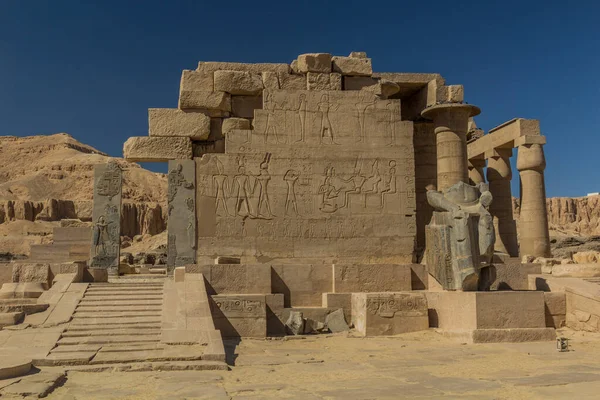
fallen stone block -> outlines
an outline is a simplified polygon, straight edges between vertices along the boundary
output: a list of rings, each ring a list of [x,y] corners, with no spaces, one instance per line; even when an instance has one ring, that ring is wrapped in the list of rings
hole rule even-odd
[[[327,53],[306,53],[298,56],[297,60],[298,66],[298,71],[304,73],[310,72],[325,73],[330,73],[332,70],[332,58],[331,54]]]
[[[31,359],[18,357],[11,357],[3,356],[0,362],[0,380],[8,379],[17,377],[22,376],[28,373],[32,367],[32,363]]]
[[[165,162],[169,160],[180,159],[192,159],[192,143],[189,137],[131,137],[124,143],[123,152],[123,157],[129,161],[138,162]]]
[[[214,86],[216,91],[220,91],[236,95],[258,95],[262,93],[263,85],[262,76],[256,73],[237,71],[232,71],[223,70],[214,72]]]
[[[0,289],[0,299],[9,299],[38,298],[44,293],[46,285],[40,282],[27,282],[23,283],[4,283]]]
[[[303,317],[303,313],[298,311],[293,311],[289,313],[289,317],[285,325],[287,331],[291,334],[296,335],[300,335],[304,333],[305,324],[305,320]]]
[[[194,140],[207,140],[210,134],[211,124],[211,118],[200,112],[187,112],[176,109],[168,109],[152,108],[148,110],[149,134],[152,137],[188,137]]]
[[[188,109],[196,109],[217,110],[225,112],[231,111],[231,98],[229,93],[194,90],[182,90],[180,92],[178,108],[183,110]]]
[[[0,313],[0,328],[4,328],[4,327],[16,325],[22,322],[24,318],[25,314],[24,312],[4,312]]]
[[[30,375],[20,380],[20,381],[5,388],[0,393],[4,396],[11,396],[26,397],[41,398],[45,397],[57,387],[66,381],[66,372],[49,372],[43,371],[36,374]]]
[[[334,333],[348,331],[349,327],[345,319],[344,313],[344,309],[339,309],[327,315],[325,320],[325,324],[330,331]]]
[[[562,277],[585,278],[600,277],[600,263],[591,263],[587,264],[568,264],[552,265],[552,277]]]
[[[349,57],[333,56],[332,59],[332,70],[343,75],[358,76],[370,76],[373,72],[372,67],[372,63],[370,58],[363,58]]]
[[[12,272],[12,280],[14,283],[25,282],[36,282],[44,284],[46,291],[51,286],[50,269],[50,265],[45,263],[18,263],[13,265]]]

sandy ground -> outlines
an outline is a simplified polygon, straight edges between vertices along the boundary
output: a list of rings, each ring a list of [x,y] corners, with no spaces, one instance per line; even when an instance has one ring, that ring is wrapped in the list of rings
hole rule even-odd
[[[507,344],[462,344],[443,337],[432,331],[381,338],[357,338],[344,335],[323,335],[291,340],[243,340],[240,344],[228,343],[232,370],[227,372],[193,371],[171,372],[129,372],[113,373],[69,372],[67,382],[50,394],[49,399],[277,399],[411,399],[415,398],[452,399],[599,399],[600,392],[600,334],[566,331],[558,332],[571,339],[571,352],[557,352],[555,342]]]

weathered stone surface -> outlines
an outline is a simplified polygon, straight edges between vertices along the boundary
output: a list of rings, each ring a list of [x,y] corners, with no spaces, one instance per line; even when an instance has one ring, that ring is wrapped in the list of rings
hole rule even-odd
[[[34,263],[15,263],[12,268],[12,283],[27,282],[38,282],[44,284],[47,290],[51,285],[50,268],[50,264]]]
[[[307,75],[307,89],[312,91],[333,90],[341,90],[342,86],[341,75],[337,73],[319,73],[309,72]]]
[[[305,73],[309,72],[324,73],[330,73],[332,70],[332,58],[331,54],[325,53],[310,53],[304,54],[298,56],[297,60],[298,64],[298,71]]]
[[[281,265],[272,265],[271,280],[271,286],[274,293],[281,293],[285,294],[285,307],[314,307],[321,306],[322,302],[322,293],[328,292],[332,292],[332,269],[331,265],[308,264],[304,265],[290,264],[283,264]]]
[[[378,84],[379,80],[375,78],[364,76],[343,76],[343,90],[359,90],[373,86]]]
[[[251,125],[250,120],[243,118],[239,118],[233,117],[231,118],[223,119],[222,132],[225,135],[234,129],[240,129],[247,130],[251,129]]]
[[[186,274],[193,274],[202,273],[208,284],[209,294],[238,294],[267,293],[271,293],[271,267],[266,264],[220,264],[204,265],[199,264],[195,265],[186,265]]]
[[[223,92],[215,92],[203,90],[182,90],[180,93],[178,108],[183,110],[188,109],[202,109],[223,111],[226,112],[231,111],[231,99],[230,94]]]
[[[25,313],[21,311],[11,312],[6,312],[2,311],[4,312],[0,312],[0,328],[11,326],[21,323],[24,319]],[[0,364],[0,376],[2,375],[1,371],[2,367]],[[3,292],[0,292],[0,299],[2,299],[1,294]]]
[[[600,277],[600,263],[593,263],[589,264],[565,264],[553,265],[551,269],[552,275],[558,277],[570,277],[583,278]]]
[[[584,251],[582,252],[578,252],[573,254],[572,257],[573,261],[578,264],[600,263],[600,252],[598,251]]]
[[[333,269],[334,278],[333,285],[334,293],[370,292],[395,292],[412,290],[411,277],[411,265],[381,264],[356,264],[352,265],[334,264]]]
[[[280,88],[286,90],[305,90],[307,87],[307,79],[306,75],[302,74],[278,74]]]
[[[331,313],[326,316],[325,323],[326,327],[333,333],[343,332],[349,330],[349,327],[345,319],[344,313],[344,309],[339,309]]]
[[[212,295],[211,310],[216,329],[220,331],[223,337],[255,337],[262,338],[266,336],[267,328],[265,295]]]
[[[304,333],[305,325],[305,320],[303,316],[302,312],[297,311],[293,311],[289,313],[289,317],[285,324],[286,328],[288,332],[294,335],[300,335]]]
[[[214,91],[214,75],[212,72],[208,72],[189,70],[183,70],[181,79],[180,84],[180,91],[188,91],[192,90],[207,91]]]
[[[429,325],[427,300],[424,294],[407,292],[382,292],[380,293],[354,293],[352,299],[352,317],[355,328],[362,336],[392,335],[428,329]]]
[[[263,88],[269,90],[275,90],[280,89],[279,78],[278,80],[278,75],[276,72],[270,71],[264,71],[266,72],[262,72],[262,78]]]
[[[196,249],[197,244],[196,237],[196,219],[195,215],[196,211],[195,188],[195,164],[193,160],[173,160],[169,162],[168,183],[168,242],[167,267],[170,272],[176,267],[195,263]]]
[[[214,72],[214,86],[215,90],[229,93],[233,95],[258,95],[262,92],[263,86],[262,76],[260,74],[248,72],[220,70]]]
[[[139,162],[166,162],[173,159],[192,159],[192,143],[189,137],[131,137],[124,143],[123,153],[124,157],[130,161]]]
[[[150,137],[173,136],[177,136],[188,137],[194,140],[205,140],[209,137],[210,131],[210,117],[200,112],[186,112],[176,109],[166,109],[152,108],[148,110],[149,130]]]
[[[369,76],[373,74],[371,59],[367,58],[348,57],[334,56],[332,59],[332,70],[339,73],[343,75],[358,76]]]
[[[90,261],[90,268],[108,269],[111,273],[117,274],[120,257],[120,234],[122,187],[122,170],[114,161],[107,164],[100,164],[95,167],[94,177],[94,204],[92,221],[93,221]]]
[[[326,308],[335,309],[342,309],[344,313],[345,321],[349,322],[352,321],[352,293],[322,293],[322,306]]]
[[[3,357],[2,361],[0,361],[0,380],[13,378],[21,376],[27,374],[30,370],[32,365],[31,363],[31,359],[26,358],[8,357]]]
[[[225,62],[204,62],[202,61],[198,63],[197,72],[209,73],[222,70],[239,71],[258,73],[266,71],[281,73],[288,73],[290,68],[288,64],[280,63],[247,63]]]

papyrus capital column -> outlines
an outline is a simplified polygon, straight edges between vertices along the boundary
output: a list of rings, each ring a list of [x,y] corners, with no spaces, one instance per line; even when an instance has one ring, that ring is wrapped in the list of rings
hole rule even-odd
[[[458,103],[437,104],[423,110],[422,116],[427,119],[433,120],[436,135],[437,169],[437,190],[442,191],[459,182],[469,183],[467,152],[466,135],[468,128],[469,117],[475,116],[480,113],[480,109],[472,105]]]
[[[480,183],[485,183],[484,169],[486,166],[486,160],[483,158],[479,159],[473,159],[468,161],[468,172],[469,180],[471,185],[476,185]]]
[[[519,222],[520,242],[520,255],[530,255],[538,257],[547,257],[551,256],[547,214],[544,172],[546,164],[542,145],[546,143],[544,136],[524,136],[514,141],[518,147],[517,164],[521,179],[521,209]]]
[[[494,199],[489,208],[494,220],[496,239],[496,250],[514,257],[518,257],[518,248],[516,226],[513,216],[511,187],[512,171],[510,163],[510,158],[512,155],[512,148],[498,148],[485,154],[488,161],[486,174],[489,185],[489,189]]]

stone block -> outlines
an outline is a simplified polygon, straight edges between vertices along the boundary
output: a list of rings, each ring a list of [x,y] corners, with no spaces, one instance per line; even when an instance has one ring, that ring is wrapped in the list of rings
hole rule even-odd
[[[0,330],[5,327],[20,324],[23,320],[25,316],[25,312],[21,311],[16,311],[8,312],[2,311],[0,314]],[[1,377],[1,372],[0,375]]]
[[[376,85],[378,84],[379,80],[371,77],[361,76],[343,76],[343,90],[361,90],[361,89]]]
[[[209,72],[189,70],[183,70],[180,83],[180,91],[196,90],[199,91],[214,91],[214,77],[213,72]]]
[[[192,143],[189,137],[131,137],[124,143],[123,152],[124,159],[134,162],[165,162],[176,159],[192,159]]]
[[[541,265],[534,263],[521,263],[518,258],[512,258],[505,261],[505,263],[495,263],[494,266],[496,270],[496,279],[490,289],[493,290],[529,290],[528,277],[531,274],[537,274],[541,273]]]
[[[442,102],[453,102],[460,103],[464,101],[464,87],[461,85],[451,85],[447,86],[443,86],[437,87],[437,101]]]
[[[185,279],[185,267],[176,267],[174,271],[174,281],[177,282],[183,282]]]
[[[565,326],[566,322],[566,296],[564,292],[544,292],[545,309],[546,317],[546,326],[551,327],[557,329]]]
[[[232,117],[248,118],[250,119],[254,118],[254,111],[258,109],[262,109],[263,105],[263,101],[262,96],[232,96],[231,102],[232,102]]]
[[[306,75],[302,74],[289,74],[278,74],[280,88],[286,90],[306,90],[307,84],[307,79]]]
[[[250,72],[255,73],[260,73],[266,71],[281,73],[288,73],[290,68],[288,64],[280,63],[247,63],[225,62],[206,62],[202,61],[198,63],[197,71],[208,74],[217,71],[225,70]]]
[[[407,292],[384,292],[380,293],[352,293],[352,321],[357,332],[364,336],[396,335],[397,334],[425,330],[429,327],[427,300],[424,294]]]
[[[600,252],[596,251],[581,251],[583,252],[578,252],[574,253],[572,257],[573,261],[577,264],[581,264],[600,263]]]
[[[285,327],[282,321],[282,315],[284,308],[284,295],[281,293],[274,293],[265,295],[266,306],[267,322],[267,331],[268,335],[273,335],[277,336],[281,335],[285,335],[286,332]]]
[[[267,294],[271,293],[271,266],[264,264],[214,264],[198,266],[208,283],[208,288],[209,294],[247,294],[258,293]],[[191,273],[192,267],[188,265],[185,270],[188,275]]]
[[[188,137],[194,140],[207,140],[210,134],[211,122],[210,117],[200,112],[187,112],[176,109],[170,109],[152,108],[148,110],[149,134],[151,137],[174,136]]]
[[[180,92],[178,108],[183,110],[190,109],[197,109],[216,110],[224,112],[228,112],[231,111],[231,97],[229,93],[221,92],[216,92],[200,90],[182,90]]]
[[[333,90],[342,90],[341,79],[341,75],[337,73],[319,73],[309,72],[307,75],[307,89],[312,91]]]
[[[214,87],[216,91],[220,91],[232,94],[233,95],[258,95],[262,93],[263,87],[262,75],[255,73],[240,71],[219,70],[214,72]]]
[[[4,283],[0,289],[0,299],[8,299],[39,298],[43,294],[46,289],[44,283],[38,282],[27,282],[23,283]]]
[[[222,134],[227,135],[232,129],[240,129],[247,130],[251,129],[251,123],[249,119],[233,117],[231,118],[227,118],[223,120],[222,129]]]
[[[336,309],[337,308],[343,309],[345,320],[348,322],[352,321],[352,293],[322,293],[322,306],[326,308]]]
[[[350,53],[349,57],[356,58],[367,58],[367,56],[366,52],[358,52],[354,51]]]
[[[264,71],[266,72],[262,72],[262,78],[263,88],[269,90],[275,90],[280,89],[279,78],[278,80],[278,75],[276,72],[270,71]]]
[[[427,270],[427,266],[420,264],[411,264],[411,290],[424,290],[428,289],[428,285],[429,275]]]
[[[298,311],[291,311],[285,324],[286,329],[290,334],[295,335],[299,335],[304,334],[306,321],[303,316],[302,312]]]
[[[343,75],[358,76],[371,76],[373,72],[372,67],[372,63],[370,58],[345,57],[339,56],[333,56],[332,59],[332,70]]]
[[[585,278],[600,277],[600,263],[592,263],[588,264],[565,264],[553,265],[551,268],[551,272],[553,277],[562,277]]]
[[[298,71],[304,73],[310,72],[323,73],[330,73],[332,70],[332,58],[331,54],[325,53],[306,53],[298,56],[297,60],[298,64]]]
[[[272,293],[283,293],[285,299],[284,303],[286,307],[318,307],[322,305],[322,294],[326,292],[332,292],[332,269],[331,265],[308,264],[304,265],[284,264],[286,265],[272,265],[271,276]]]
[[[46,290],[51,286],[50,264],[34,263],[32,264],[28,263],[17,263],[13,265],[12,272],[12,283],[36,282],[41,283]]]
[[[223,337],[248,337],[265,338],[267,331],[266,306],[265,295],[241,295],[212,295],[211,310],[216,330],[220,330]]]
[[[341,308],[327,315],[326,317],[324,326],[333,333],[337,333],[342,332],[350,330],[349,329],[348,323],[345,317],[344,310]]]
[[[411,265],[385,264],[355,264],[351,265],[339,264],[333,264],[333,271],[334,278],[333,285],[333,292],[338,293],[369,292],[396,292],[412,290],[412,286]]]

